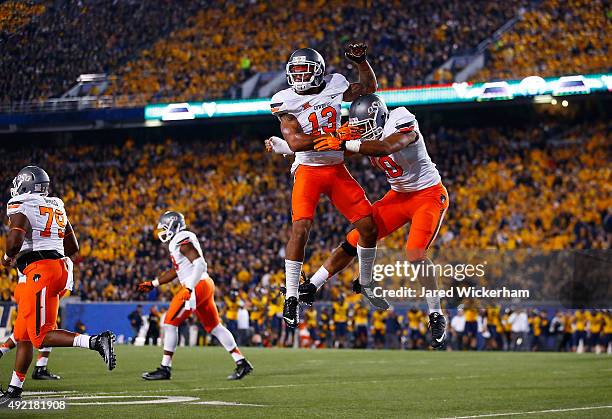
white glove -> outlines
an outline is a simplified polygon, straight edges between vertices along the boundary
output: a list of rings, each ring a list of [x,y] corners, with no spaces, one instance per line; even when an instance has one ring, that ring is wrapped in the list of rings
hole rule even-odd
[[[279,137],[273,136],[265,140],[266,149],[277,154],[289,155],[293,155],[294,153],[290,148],[287,142],[283,139]]]

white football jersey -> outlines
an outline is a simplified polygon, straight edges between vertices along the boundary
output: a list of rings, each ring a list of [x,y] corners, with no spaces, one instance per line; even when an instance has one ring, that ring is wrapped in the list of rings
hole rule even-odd
[[[391,111],[385,124],[382,139],[386,138],[397,132],[405,132],[416,131],[417,139],[402,150],[385,157],[370,157],[373,165],[383,170],[392,189],[398,192],[412,192],[424,189],[440,183],[441,178],[439,173],[427,152],[426,146],[415,116],[404,107],[400,107]]]
[[[21,194],[10,199],[7,205],[7,216],[18,213],[24,214],[28,219],[31,226],[31,232],[27,233],[21,249],[19,255],[32,251],[49,250],[54,250],[64,255],[63,239],[68,221],[65,211],[63,202],[60,198],[54,197],[46,197],[35,194]]]
[[[323,134],[335,132],[341,124],[341,106],[343,94],[349,88],[349,83],[343,75],[335,73],[324,76],[326,85],[320,93],[311,95],[301,95],[296,93],[290,88],[277,92],[271,99],[271,110],[274,115],[280,115],[286,113],[294,115],[300,124],[305,134]],[[333,165],[343,163],[344,159],[344,151],[334,151],[318,152],[313,150],[309,151],[296,152],[292,172],[300,165],[317,166]]]
[[[192,262],[185,256],[181,253],[180,249],[181,245],[189,243],[193,245],[200,256],[204,259],[199,241],[195,234],[186,230],[184,230],[179,232],[170,240],[169,245],[170,256],[173,264],[173,267],[177,273],[180,283],[185,286],[185,282],[191,277],[194,268]],[[209,277],[206,270],[202,275],[202,279]]]

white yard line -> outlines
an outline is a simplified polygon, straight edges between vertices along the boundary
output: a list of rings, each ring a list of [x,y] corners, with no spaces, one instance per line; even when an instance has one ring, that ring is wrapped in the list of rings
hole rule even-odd
[[[446,418],[440,418],[443,419],[465,419],[482,418],[489,417],[510,416],[527,415],[531,414],[548,413],[554,413],[576,411],[590,410],[603,409],[612,409],[612,405],[605,405],[603,406],[596,406],[582,407],[559,409],[554,409],[534,411],[515,412],[497,413],[486,414],[467,416],[457,416]]]

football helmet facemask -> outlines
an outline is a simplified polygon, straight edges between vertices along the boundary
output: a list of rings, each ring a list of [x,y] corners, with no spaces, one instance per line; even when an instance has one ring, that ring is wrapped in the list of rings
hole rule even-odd
[[[301,48],[292,53],[286,65],[286,70],[287,82],[293,89],[296,93],[300,93],[321,85],[325,74],[325,62],[322,56],[316,50],[309,48]]]

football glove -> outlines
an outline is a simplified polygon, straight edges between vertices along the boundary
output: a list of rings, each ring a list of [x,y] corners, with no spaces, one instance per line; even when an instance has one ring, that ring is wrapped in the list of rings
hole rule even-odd
[[[348,123],[344,123],[336,132],[336,136],[343,141],[348,141],[352,140],[359,139],[361,135],[360,130],[354,127],[349,126]]]
[[[343,140],[334,136],[330,135],[324,135],[314,140],[314,149],[317,151],[327,151],[336,150],[336,151],[345,149],[345,144]]]
[[[146,281],[138,284],[138,291],[143,292],[148,292],[152,291],[154,287],[152,283],[152,281]]]
[[[358,64],[364,62],[367,58],[367,44],[363,42],[349,42],[345,47],[345,56],[350,60]]]

